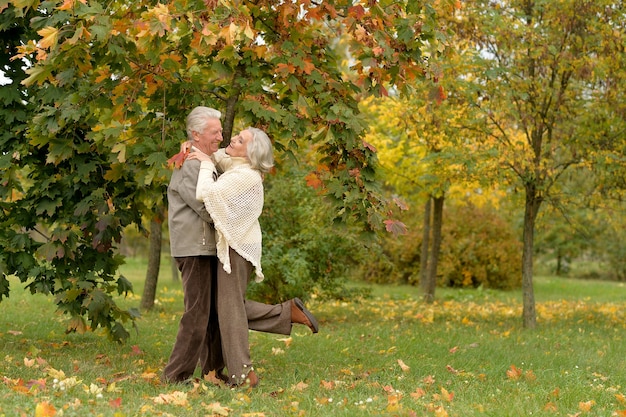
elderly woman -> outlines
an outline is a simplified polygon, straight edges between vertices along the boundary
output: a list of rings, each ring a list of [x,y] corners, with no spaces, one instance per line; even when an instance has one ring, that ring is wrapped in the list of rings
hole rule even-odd
[[[262,238],[260,225],[258,219],[262,211],[264,197],[263,176],[274,166],[272,144],[266,133],[259,129],[250,127],[232,138],[229,146],[214,153],[211,157],[198,151],[190,153],[189,159],[199,159],[201,163],[196,190],[196,197],[204,202],[206,208],[215,222],[217,253],[220,265],[217,276],[217,312],[222,342],[222,349],[228,373],[227,383],[232,386],[248,384],[252,387],[257,385],[258,379],[251,364],[248,337],[248,329],[284,334],[291,333],[291,323],[305,324],[314,332],[318,332],[318,323],[298,298],[273,306],[259,303],[245,299],[247,285],[253,272],[258,283],[263,279],[261,264]],[[216,168],[223,173],[216,179]]]

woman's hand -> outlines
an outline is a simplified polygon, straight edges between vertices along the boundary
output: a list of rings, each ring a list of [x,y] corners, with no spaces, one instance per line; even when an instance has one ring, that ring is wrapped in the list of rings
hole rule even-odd
[[[199,150],[195,149],[190,149],[187,159],[196,159],[202,161],[210,161],[211,157],[208,155]]]

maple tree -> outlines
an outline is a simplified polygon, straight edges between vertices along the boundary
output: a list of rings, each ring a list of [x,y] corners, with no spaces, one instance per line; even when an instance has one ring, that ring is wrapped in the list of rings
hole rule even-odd
[[[2,196],[3,219],[0,237],[1,258],[7,274],[15,275],[34,292],[53,293],[60,309],[72,315],[70,330],[104,327],[116,341],[128,337],[122,323],[134,314],[118,309],[111,295],[131,290],[127,282],[115,272],[123,259],[114,251],[125,225],[141,223],[142,213],[157,221],[169,173],[166,162],[184,139],[185,115],[197,104],[210,106],[223,110],[226,141],[236,124],[264,127],[274,140],[277,151],[286,152],[305,143],[317,149],[320,167],[308,180],[336,203],[337,220],[363,218],[368,228],[401,226],[389,216],[393,206],[380,194],[375,177],[376,153],[362,138],[364,122],[356,105],[361,94],[386,94],[390,85],[401,92],[425,73],[421,50],[425,42],[437,43],[435,13],[429,2],[393,1],[352,2],[347,0],[286,2],[254,1],[177,0],[166,4],[149,1],[126,2],[2,0],[0,9],[10,25],[24,25],[31,35],[12,45],[11,61],[24,63],[26,76],[14,79],[25,92],[25,106],[29,106],[22,140],[7,141],[3,149]],[[0,295],[8,296],[8,280],[0,277]],[[37,229],[43,239],[32,236]]]
[[[600,183],[618,185],[619,173],[623,174],[623,150],[626,141],[624,111],[624,89],[619,87],[624,82],[624,4],[620,1],[540,1],[518,0],[493,2],[480,0],[466,3],[456,17],[456,31],[476,45],[475,69],[472,73],[474,103],[483,115],[475,120],[477,129],[482,129],[486,134],[482,146],[495,149],[503,176],[522,187],[525,197],[523,241],[522,279],[524,305],[523,318],[525,327],[533,328],[537,324],[533,285],[533,248],[536,219],[541,206],[557,192],[562,179],[568,171],[578,170],[603,178]]]

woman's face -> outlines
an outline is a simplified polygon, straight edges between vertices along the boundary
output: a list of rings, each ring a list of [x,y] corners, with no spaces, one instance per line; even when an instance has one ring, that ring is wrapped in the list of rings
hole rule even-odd
[[[247,158],[247,147],[249,143],[253,136],[251,132],[247,130],[244,130],[237,135],[232,138],[229,145],[224,152],[233,157],[243,157]]]

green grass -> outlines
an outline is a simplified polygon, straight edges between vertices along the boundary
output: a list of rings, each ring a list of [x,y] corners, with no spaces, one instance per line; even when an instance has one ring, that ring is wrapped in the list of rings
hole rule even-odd
[[[196,386],[164,385],[158,380],[174,341],[182,305],[181,286],[169,279],[169,268],[164,266],[158,291],[158,303],[154,311],[144,314],[138,323],[139,329],[124,346],[110,343],[101,332],[64,335],[64,317],[56,314],[51,298],[25,293],[18,282],[12,282],[11,297],[0,304],[0,416],[27,416],[46,415],[43,404],[51,404],[60,416],[202,416],[206,415],[253,416],[531,416],[626,416],[626,354],[626,285],[616,283],[537,277],[535,284],[539,327],[533,331],[521,328],[521,293],[484,290],[437,290],[437,302],[431,306],[421,303],[418,289],[405,286],[371,286],[372,298],[347,302],[308,302],[322,324],[320,333],[314,336],[303,326],[295,327],[289,345],[282,336],[251,332],[251,352],[262,382],[255,390],[230,390],[203,383]],[[130,260],[122,272],[135,284],[135,295],[121,302],[125,305],[138,307],[145,267],[142,261]],[[55,371],[63,371],[66,384],[63,390],[55,382]]]

